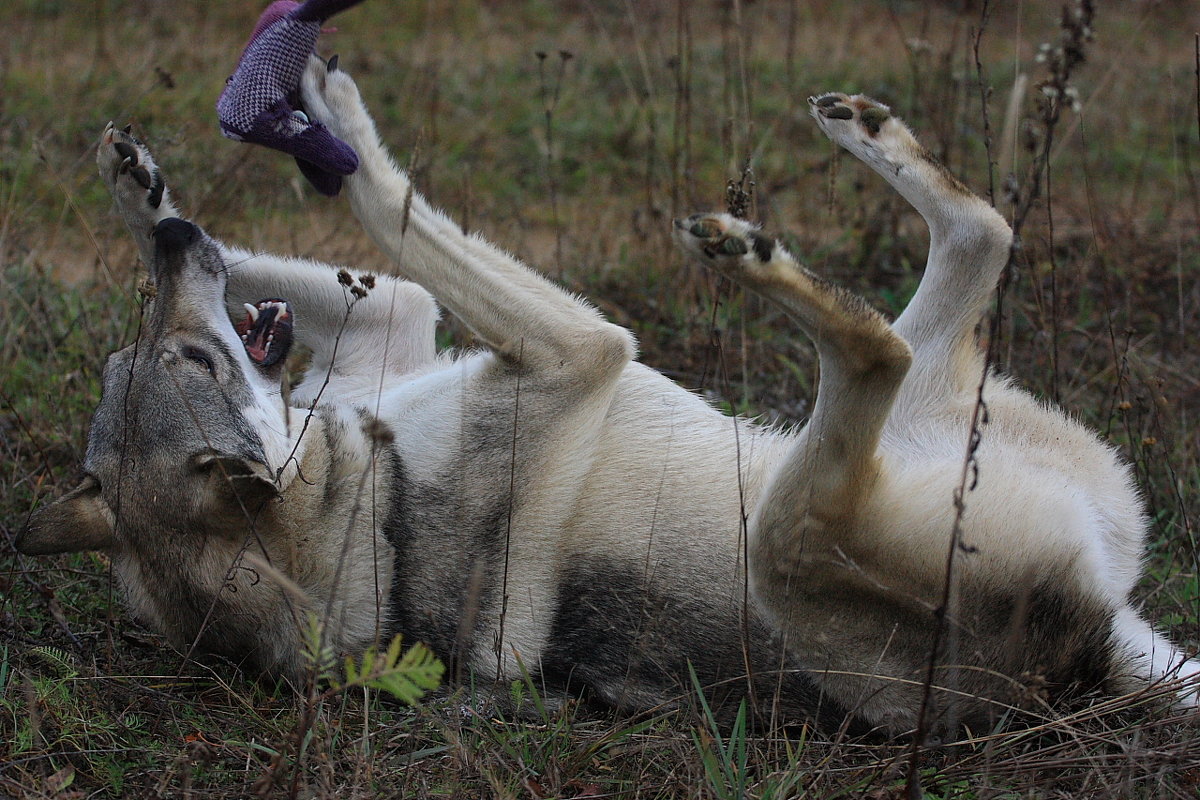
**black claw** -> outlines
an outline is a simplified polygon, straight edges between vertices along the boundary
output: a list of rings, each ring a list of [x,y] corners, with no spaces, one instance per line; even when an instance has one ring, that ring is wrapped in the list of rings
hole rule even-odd
[[[132,164],[136,164],[139,160],[136,148],[126,142],[120,141],[114,142],[115,151],[123,158],[130,159]]]
[[[327,65],[327,72],[331,73],[337,70],[339,65],[339,54],[335,54],[328,60]]]
[[[146,200],[151,207],[157,209],[160,205],[162,200],[165,188],[165,184],[163,180],[159,169],[155,168],[153,174],[153,182]]]
[[[815,105],[819,108],[826,108],[839,102],[839,98],[834,95],[827,95],[816,100]]]
[[[124,133],[129,134],[131,134],[132,128],[132,124],[128,124],[122,129]]]
[[[846,106],[839,106],[826,110],[822,110],[822,114],[828,118],[835,119],[841,119],[845,120],[853,118],[853,110]]]
[[[149,172],[145,167],[137,166],[130,169],[130,174],[136,181],[140,185],[145,189],[151,189],[153,182]]]

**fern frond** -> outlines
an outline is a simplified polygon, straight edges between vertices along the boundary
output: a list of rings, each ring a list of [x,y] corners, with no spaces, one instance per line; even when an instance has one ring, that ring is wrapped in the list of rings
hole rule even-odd
[[[28,655],[43,663],[57,672],[59,677],[72,677],[77,674],[73,656],[65,650],[49,646],[38,646],[28,650]]]

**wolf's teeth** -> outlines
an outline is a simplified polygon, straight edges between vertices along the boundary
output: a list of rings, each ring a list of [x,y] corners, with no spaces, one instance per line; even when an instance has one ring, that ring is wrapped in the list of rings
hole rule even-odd
[[[250,316],[251,320],[257,322],[259,315],[259,311],[257,307],[249,303],[245,303],[244,307]]]

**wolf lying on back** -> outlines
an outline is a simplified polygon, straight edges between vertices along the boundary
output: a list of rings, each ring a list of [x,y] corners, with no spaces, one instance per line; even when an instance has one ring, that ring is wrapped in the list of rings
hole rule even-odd
[[[852,295],[809,274],[775,241],[726,214],[697,216],[676,223],[679,245],[703,263],[777,303],[818,347],[822,381],[810,423],[794,434],[735,422],[635,360],[631,334],[427,205],[385,152],[349,75],[314,59],[303,81],[304,107],[359,153],[362,167],[346,183],[354,211],[402,276],[357,282],[325,265],[252,253],[220,244],[177,215],[147,150],[110,126],[100,144],[99,163],[158,289],[138,341],[110,357],[89,441],[83,485],[34,516],[18,544],[26,554],[105,548],[136,612],[185,650],[194,644],[284,677],[302,675],[301,615],[317,612],[334,647],[352,653],[396,632],[427,643],[461,669],[510,680],[527,668],[543,686],[580,691],[625,708],[648,707],[684,692],[689,661],[705,684],[745,689],[749,671],[758,697],[839,720],[848,714],[892,733],[913,729],[920,705],[981,362],[974,332],[1006,259],[1012,234],[1001,217],[936,164],[886,108],[862,97],[828,94],[810,101],[823,132],[879,172],[924,216],[932,232],[929,261],[919,291],[893,325]],[[1148,625],[1127,600],[1138,577],[1145,519],[1127,469],[1092,433],[999,377],[988,382],[977,488],[967,495],[948,638],[955,641],[934,675],[940,725],[983,724],[1013,705],[1099,687],[1119,691],[1200,671]],[[487,350],[451,359],[434,354],[435,299],[469,325]],[[287,399],[281,392],[281,367],[293,338],[313,351],[309,374]],[[1178,702],[1195,705],[1195,683],[1177,687]]]

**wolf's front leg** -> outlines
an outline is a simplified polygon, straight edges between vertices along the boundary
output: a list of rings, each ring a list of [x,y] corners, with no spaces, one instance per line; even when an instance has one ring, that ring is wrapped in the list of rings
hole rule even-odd
[[[478,237],[466,235],[458,225],[428,205],[383,148],[350,76],[313,58],[303,80],[302,98],[308,113],[357,150],[361,167],[344,181],[356,215],[378,244],[393,260],[396,271],[427,289],[443,306],[463,320],[494,354],[462,361],[462,386],[454,392],[455,410],[437,409],[429,424],[442,430],[462,431],[461,453],[447,453],[450,463],[439,467],[438,474],[452,477],[456,501],[446,523],[457,537],[489,518],[488,498],[499,498],[499,507],[511,509],[501,520],[504,571],[505,601],[481,603],[473,630],[490,632],[465,645],[471,667],[513,678],[521,675],[520,653],[531,664],[549,643],[550,630],[541,604],[558,579],[557,560],[546,555],[563,547],[563,537],[571,530],[590,469],[604,438],[600,435],[620,379],[633,355],[630,332],[604,321],[597,311]],[[459,601],[467,607],[478,601],[465,595]]]
[[[298,342],[312,350],[314,371],[319,375],[364,374],[378,378],[381,369],[393,374],[405,374],[435,358],[434,328],[437,312],[430,296],[417,285],[383,276],[374,281],[363,269],[348,270],[319,262],[251,251],[214,240],[228,273],[227,307],[234,320],[257,315],[259,309],[285,300],[296,314],[295,335]],[[153,229],[161,219],[182,216],[170,197],[170,190],[148,147],[125,130],[117,130],[110,122],[101,136],[97,154],[98,170],[148,267],[154,257]]]
[[[180,214],[173,204],[161,173],[146,147],[126,129],[117,130],[111,121],[103,132],[97,147],[97,164],[100,175],[113,197],[116,207],[134,238],[143,262],[149,265],[154,257],[153,229],[160,220]]]
[[[380,142],[373,123],[360,98],[358,89],[348,74],[313,57],[302,82],[302,98],[308,113],[357,150],[361,168],[345,181],[355,214],[377,243],[394,261],[398,272],[424,286],[445,307],[462,319],[507,364],[521,363],[523,370],[559,374],[577,390],[612,385],[634,354],[630,332],[606,322],[594,308],[557,287],[504,252],[462,229],[415,192],[408,178],[395,164]]]

